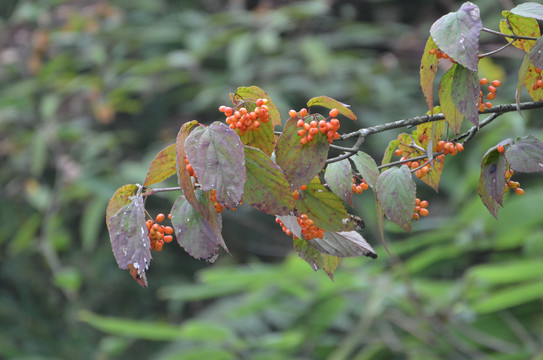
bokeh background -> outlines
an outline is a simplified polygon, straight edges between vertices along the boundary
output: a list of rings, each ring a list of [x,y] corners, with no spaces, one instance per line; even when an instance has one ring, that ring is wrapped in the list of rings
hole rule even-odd
[[[379,259],[344,259],[332,283],[324,272],[315,272],[292,252],[292,243],[270,217],[245,207],[224,214],[224,238],[231,251],[212,265],[192,259],[172,243],[155,255],[148,276],[149,288],[143,289],[115,264],[104,221],[106,204],[119,185],[143,182],[149,163],[158,151],[173,142],[181,123],[194,119],[206,123],[223,119],[218,108],[238,86],[257,85],[266,90],[285,116],[290,108],[301,109],[309,98],[325,94],[350,105],[360,119],[355,123],[343,121],[344,132],[426,113],[427,109],[418,81],[420,59],[432,22],[461,6],[461,1],[339,0],[286,1],[282,0],[117,0],[1,0],[0,13],[0,358],[22,359],[543,359],[543,182],[537,176],[515,175],[527,194],[523,197],[507,194],[498,221],[491,217],[476,193],[481,158],[487,149],[505,138],[531,134],[543,139],[541,110],[506,114],[479,133],[462,154],[447,160],[439,194],[420,184],[417,197],[430,200],[430,216],[415,224],[412,235],[387,222],[385,226],[390,256],[381,246],[376,225],[373,196],[369,191],[356,198],[354,211],[366,221],[363,236],[378,249]],[[510,48],[480,65],[480,75],[503,81],[495,103],[512,103],[522,52]],[[477,0],[485,27],[497,29],[502,10],[515,6],[511,1]],[[363,149],[379,161],[387,145],[399,132],[386,132],[367,139]],[[150,197],[147,205],[150,213],[168,212],[177,194]],[[482,34],[482,48],[489,51],[504,43],[499,37]]]

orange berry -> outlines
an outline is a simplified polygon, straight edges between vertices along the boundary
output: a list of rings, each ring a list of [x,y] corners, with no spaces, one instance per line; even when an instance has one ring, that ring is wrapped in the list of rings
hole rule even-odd
[[[163,242],[157,242],[155,245],[155,250],[159,252],[161,252],[163,248]]]
[[[307,144],[308,140],[308,138],[306,137],[304,137],[300,139],[300,143],[303,145]]]
[[[164,229],[164,233],[168,235],[169,235],[173,234],[174,230],[173,228],[169,226],[165,226]]]
[[[416,198],[415,205],[418,206],[420,205],[421,200],[418,198]]]
[[[299,115],[302,117],[303,117],[307,116],[308,112],[307,109],[303,108],[299,111]]]
[[[521,196],[525,194],[525,191],[521,188],[516,188],[515,191],[516,194]]]
[[[298,119],[297,126],[300,127],[304,127],[305,122],[303,121],[305,120],[300,119],[299,121]]]
[[[501,82],[500,80],[494,80],[493,82],[492,80],[492,85],[497,88],[498,87],[500,87],[502,83]]]
[[[293,109],[289,110],[289,115],[292,119],[293,118],[297,117],[298,113],[294,110]]]
[[[315,128],[311,128],[309,131],[309,134],[313,136],[317,135],[319,133],[319,129]]]
[[[257,106],[259,107],[263,105],[264,104],[263,99],[257,99],[256,104],[255,102],[256,106]]]
[[[496,96],[494,92],[493,94],[492,92],[490,93],[486,96],[488,100],[492,100],[495,99]]]
[[[303,129],[299,130],[298,130],[297,134],[301,137],[306,135],[307,131]]]
[[[269,110],[269,109],[265,104],[261,106],[260,107],[263,112],[268,112]]]
[[[497,91],[496,87],[495,87],[491,85],[487,87],[489,88],[488,89],[490,93],[496,93]]]
[[[172,218],[172,216],[170,212],[168,215],[168,219],[171,220]]]
[[[173,238],[173,236],[169,235],[165,236],[164,236],[163,240],[165,243],[169,243],[172,242]]]
[[[503,153],[505,150],[504,146],[502,145],[498,145],[497,149],[499,153]]]
[[[416,213],[414,213],[412,217],[413,217],[414,220],[419,220],[420,219],[420,215]]]
[[[300,190],[304,191],[307,190],[307,185],[302,185],[301,187],[300,185]]]
[[[163,213],[159,213],[156,217],[156,221],[158,222],[162,222],[165,218],[165,215]]]
[[[423,174],[424,175],[425,175],[430,172],[431,169],[429,165],[426,165],[422,167],[421,170]]]
[[[534,67],[534,71],[539,74],[540,74],[542,70],[540,68]]]
[[[463,144],[459,143],[455,143],[457,144],[455,145],[458,152],[462,152],[464,149],[464,148]]]
[[[334,118],[338,116],[339,114],[339,110],[334,108],[335,109],[330,110],[329,115],[330,117]]]
[[[394,155],[399,156],[403,155],[402,154],[402,150],[400,149],[396,149],[394,153]]]
[[[410,166],[412,168],[418,168],[420,165],[421,164],[417,161],[413,161]]]
[[[543,86],[543,81],[542,79],[538,79],[536,82],[536,84],[538,88],[542,88]]]
[[[429,213],[428,209],[424,208],[421,208],[419,212],[420,216],[424,216],[422,217],[429,215]]]
[[[307,141],[310,142],[313,140],[313,135],[309,134],[307,136]]]
[[[304,129],[308,131],[311,127],[310,124],[306,123],[303,124]]]
[[[480,79],[480,85],[485,85],[489,82],[487,78],[484,78]]]
[[[297,190],[293,192],[293,200],[295,201],[299,198],[299,194]]]
[[[421,169],[417,169],[419,170],[416,170],[415,174],[418,179],[422,179],[420,178],[424,177],[424,175]]]
[[[481,102],[478,106],[479,113],[480,112],[484,112],[485,108],[485,105],[482,103]]]
[[[431,55],[435,55],[437,53],[437,49],[435,48],[433,48],[429,50],[429,54]]]
[[[360,185],[356,185],[358,186],[355,186],[355,191],[357,194],[361,194],[363,191],[362,187]]]
[[[491,108],[492,106],[491,102],[487,102],[483,105],[487,108]]]
[[[366,190],[370,187],[369,186],[364,180],[360,185],[362,189],[362,190]]]
[[[420,207],[422,208],[426,208],[429,204],[427,200],[422,200],[424,201],[420,201]]]

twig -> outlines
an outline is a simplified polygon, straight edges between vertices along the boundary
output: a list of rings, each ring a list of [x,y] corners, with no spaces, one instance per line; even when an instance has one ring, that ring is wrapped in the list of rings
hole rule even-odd
[[[515,40],[525,39],[526,40],[537,40],[540,38],[525,36],[521,36],[513,34],[507,34],[497,31],[486,28],[483,27],[482,30],[488,33],[514,39]]]

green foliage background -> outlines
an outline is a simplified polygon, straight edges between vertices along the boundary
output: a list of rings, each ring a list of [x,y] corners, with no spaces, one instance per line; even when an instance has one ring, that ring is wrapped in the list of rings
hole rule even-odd
[[[222,119],[217,106],[228,103],[228,93],[239,86],[258,85],[269,93],[283,114],[302,107],[309,98],[325,94],[352,105],[358,122],[342,121],[343,132],[426,113],[426,105],[418,83],[418,66],[431,23],[445,13],[456,10],[461,4],[423,1],[224,1],[123,0],[115,1],[9,0],[0,7],[0,357],[14,359],[108,359],[135,358],[174,359],[458,359],[473,358],[512,359],[543,358],[543,265],[543,188],[537,176],[516,177],[528,194],[523,197],[507,194],[497,222],[491,217],[476,194],[482,154],[504,138],[532,134],[543,140],[540,111],[507,114],[479,133],[463,154],[447,160],[439,194],[420,184],[418,197],[430,200],[430,216],[415,224],[412,235],[387,222],[389,256],[379,244],[372,194],[355,195],[355,210],[366,221],[365,237],[377,248],[380,258],[343,260],[332,284],[324,273],[313,273],[306,263],[292,255],[292,244],[270,217],[245,207],[224,216],[224,237],[231,251],[212,266],[192,259],[171,243],[153,259],[149,289],[141,288],[118,268],[112,255],[104,221],[106,203],[117,187],[143,181],[149,162],[160,149],[173,142],[181,124],[194,118],[204,123]],[[513,103],[516,74],[522,54],[513,49],[480,64],[481,75],[504,81],[497,100]],[[502,8],[493,0],[478,1],[485,26],[497,29]],[[387,143],[397,135],[391,132],[370,137],[364,149],[379,161]],[[147,203],[152,213],[167,212],[176,195],[153,196]],[[483,47],[490,50],[502,42],[484,34]]]

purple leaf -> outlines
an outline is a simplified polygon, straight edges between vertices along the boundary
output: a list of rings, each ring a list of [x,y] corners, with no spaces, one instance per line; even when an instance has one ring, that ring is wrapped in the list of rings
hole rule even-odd
[[[533,2],[527,2],[517,6],[510,10],[511,13],[522,16],[527,17],[538,19],[543,21],[543,5]]]
[[[315,238],[309,241],[308,240],[309,245],[322,253],[339,257],[353,257],[362,255],[377,259],[377,254],[370,244],[356,231],[344,232],[333,232],[325,231],[322,239]]]
[[[396,167],[391,168],[383,172],[377,180],[376,189],[377,198],[385,214],[390,220],[406,230],[410,232],[410,223],[414,212],[416,195],[416,186],[411,176],[409,169],[406,165],[402,165],[400,168]]]
[[[530,50],[529,54],[529,58],[531,62],[535,67],[539,68],[543,68],[543,55],[542,51],[543,47],[543,39],[541,36],[536,42],[532,49]]]
[[[352,160],[365,181],[371,188],[375,188],[375,185],[380,174],[376,164],[373,158],[367,154],[363,152],[359,152],[351,157]]]
[[[482,26],[479,9],[476,5],[470,2],[465,2],[457,12],[452,12],[443,16],[434,23],[430,30],[431,35],[441,51],[445,52],[458,63],[473,71],[477,71],[478,64],[479,37]]]
[[[178,179],[178,182],[188,202],[196,209],[200,212],[199,206],[194,193],[194,187],[190,173],[186,168],[185,157],[186,157],[185,146],[185,141],[193,128],[198,126],[198,122],[195,120],[185,123],[182,126],[176,137],[176,167]]]
[[[543,172],[543,143],[538,139],[530,135],[519,139],[511,145],[506,147],[505,156],[511,168],[515,171],[528,173],[533,172]]]
[[[189,161],[200,183],[202,190],[207,191],[215,189],[217,202],[230,208],[238,206],[242,198],[246,178],[244,154],[244,147],[237,133],[221,122],[215,122],[208,127],[201,126],[194,129],[185,141],[185,150]]]
[[[503,196],[506,183],[505,179],[506,161],[504,156],[498,152],[497,147],[494,147],[486,153],[482,160],[481,169],[481,176],[483,179],[483,185],[489,197],[501,205],[503,205]]]
[[[453,79],[451,86],[451,98],[457,109],[463,116],[475,125],[478,126],[478,106],[480,90],[480,86],[478,76],[476,71],[472,71],[462,66],[456,66]]]
[[[345,201],[352,205],[352,172],[351,165],[348,159],[344,159],[340,161],[328,164],[325,171],[324,178],[328,186],[332,191],[335,194]]]
[[[137,278],[144,278],[152,257],[150,250],[150,242],[146,222],[143,198],[139,193],[131,198],[131,202],[119,209],[116,214],[111,217],[109,223],[109,228],[110,240],[114,256],[119,267],[124,270],[128,269],[132,271],[131,266],[137,271]]]

